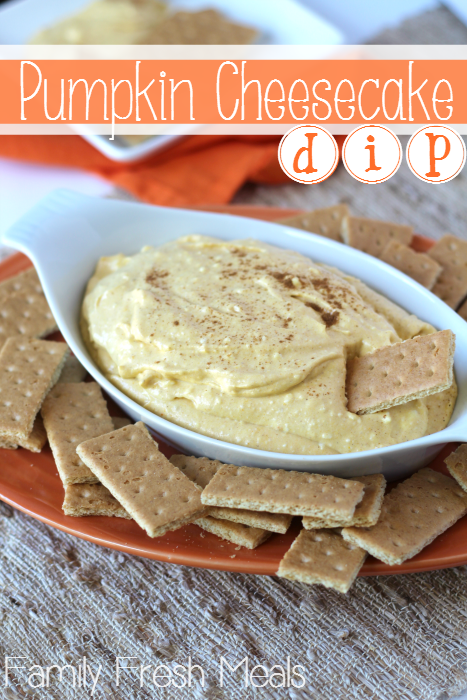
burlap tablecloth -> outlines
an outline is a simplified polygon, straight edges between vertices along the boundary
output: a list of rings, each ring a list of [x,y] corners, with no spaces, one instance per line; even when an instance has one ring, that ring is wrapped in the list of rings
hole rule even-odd
[[[162,699],[247,699],[251,698],[337,700],[344,698],[390,700],[439,700],[452,697],[467,687],[467,567],[420,574],[359,579],[348,595],[271,578],[178,567],[120,554],[70,537],[0,503],[1,564],[0,569],[0,654],[22,657],[8,663],[27,668],[10,670],[8,687],[1,691],[7,700],[33,697],[62,700],[87,698]],[[238,203],[265,204],[299,207],[319,207],[346,201],[355,213],[413,224],[417,232],[438,238],[447,230],[466,238],[467,202],[466,171],[450,183],[437,187],[417,180],[403,164],[397,175],[383,185],[368,187],[356,182],[341,167],[327,182],[313,188],[292,184],[278,188],[246,187],[235,197]],[[392,43],[467,43],[467,30],[442,8],[388,32],[382,39]],[[288,659],[305,680],[304,688],[255,688],[245,684],[245,663],[236,671],[229,670],[247,658],[250,672],[256,664],[287,668]],[[155,687],[152,678],[155,665],[166,664],[165,674],[177,671],[176,663],[188,668],[189,658],[204,671],[203,686],[200,671],[193,669],[192,687]],[[101,668],[94,690],[89,672],[73,680],[73,669],[64,669],[61,682],[56,669],[50,673],[50,688],[39,685],[46,682],[46,667],[54,665],[82,668],[84,656],[94,674]],[[115,670],[118,657],[133,657],[117,663],[146,668],[140,688],[140,668],[121,672],[118,688]],[[187,674],[178,667],[179,676],[173,675],[173,682],[181,686]],[[283,683],[279,669],[273,683]],[[159,686],[171,680],[159,675]],[[292,676],[297,686],[303,684],[299,676]],[[221,666],[225,673],[220,687]]]

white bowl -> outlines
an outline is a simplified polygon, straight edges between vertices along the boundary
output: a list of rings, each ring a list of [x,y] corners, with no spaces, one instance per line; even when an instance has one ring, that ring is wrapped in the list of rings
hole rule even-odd
[[[46,197],[8,231],[3,237],[4,243],[23,252],[30,257],[38,271],[47,298],[62,334],[73,352],[100,385],[132,419],[143,421],[153,433],[183,452],[239,465],[281,468],[347,476],[381,472],[389,479],[402,478],[430,462],[447,442],[466,440],[467,433],[467,323],[443,302],[413,280],[386,264],[357,250],[325,238],[276,224],[235,216],[167,208],[95,198],[60,189]],[[126,396],[103,376],[89,355],[79,331],[79,314],[85,286],[100,257],[117,253],[134,254],[147,244],[158,245],[188,234],[205,234],[228,240],[251,237],[285,248],[295,250],[319,262],[330,264],[361,279],[371,287],[439,329],[450,328],[456,335],[455,371],[459,387],[459,395],[449,426],[438,433],[393,446],[344,455],[308,456],[268,452],[231,444],[202,435],[174,424],[148,411]]]

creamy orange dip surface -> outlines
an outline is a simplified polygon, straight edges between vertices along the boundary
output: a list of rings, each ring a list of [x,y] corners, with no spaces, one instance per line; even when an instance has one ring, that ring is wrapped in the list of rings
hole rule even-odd
[[[82,331],[92,355],[108,379],[142,406],[166,419],[194,431],[232,443],[270,451],[300,454],[327,454],[355,452],[403,442],[441,430],[449,421],[457,395],[455,385],[448,391],[374,414],[359,416],[346,410],[345,379],[347,358],[369,353],[380,347],[434,331],[432,326],[409,314],[356,279],[295,253],[252,240],[227,242],[202,236],[187,236],[158,248],[146,247],[134,256],[117,255],[101,259],[88,285],[82,308]]]

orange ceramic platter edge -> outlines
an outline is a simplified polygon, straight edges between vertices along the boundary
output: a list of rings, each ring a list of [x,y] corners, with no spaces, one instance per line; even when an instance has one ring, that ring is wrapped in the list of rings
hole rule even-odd
[[[0,498],[14,507],[54,527],[83,539],[120,551],[148,558],[177,564],[221,570],[267,575],[274,575],[281,559],[300,529],[300,519],[296,518],[286,535],[275,534],[256,550],[241,549],[202,530],[195,525],[186,526],[163,537],[152,539],[132,521],[107,517],[89,517],[77,518],[66,516],[62,512],[63,488],[50,449],[47,445],[39,455],[20,449],[13,451],[0,449]],[[389,566],[369,556],[359,575],[372,575],[410,573],[450,567],[467,563],[467,515],[414,558],[399,566]],[[293,215],[299,211],[262,207],[227,206],[208,208],[211,210],[270,220]],[[19,253],[0,263],[0,280],[12,276],[31,265],[29,259]],[[447,445],[430,467],[445,472],[443,460],[457,445]],[[417,235],[413,243],[416,250],[425,251],[433,244],[430,240]],[[161,443],[161,450],[169,457],[175,450]]]

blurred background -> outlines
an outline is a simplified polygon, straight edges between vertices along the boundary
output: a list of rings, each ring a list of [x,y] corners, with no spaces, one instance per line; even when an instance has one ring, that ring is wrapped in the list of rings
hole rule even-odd
[[[448,43],[459,44],[465,43],[465,34],[461,27],[458,36],[453,26],[449,26],[452,36],[448,39],[443,32],[443,28],[450,21],[445,19],[445,11],[450,11],[459,20],[467,25],[467,0],[448,0],[442,3],[432,0],[394,0],[390,1],[354,0],[300,0],[301,3],[312,9],[336,26],[345,37],[344,43],[354,44],[366,42],[377,43],[400,43],[409,44],[413,43],[440,44]],[[426,19],[417,15],[437,11],[438,23],[421,38],[419,34],[420,30],[425,30]],[[408,18],[415,18],[415,22],[408,22],[403,33],[395,35],[390,31]],[[381,33],[380,37],[375,42],[376,36]]]
[[[332,24],[342,32],[344,39],[344,43],[354,44],[368,41],[381,32],[386,31],[388,40],[390,39],[390,30],[405,20],[427,12],[442,8],[448,9],[462,22],[467,23],[467,0],[446,0],[442,3],[435,0],[395,0],[389,1],[359,0],[296,0],[302,5],[312,10]],[[446,42],[446,38],[438,35],[438,31],[433,31],[426,43],[464,43],[460,35],[457,40],[453,35],[453,41]],[[64,12],[69,0],[63,0],[59,5]],[[0,5],[10,4],[16,0],[0,0]],[[41,5],[41,0],[36,0],[37,5]],[[416,43],[411,40],[403,43]]]

